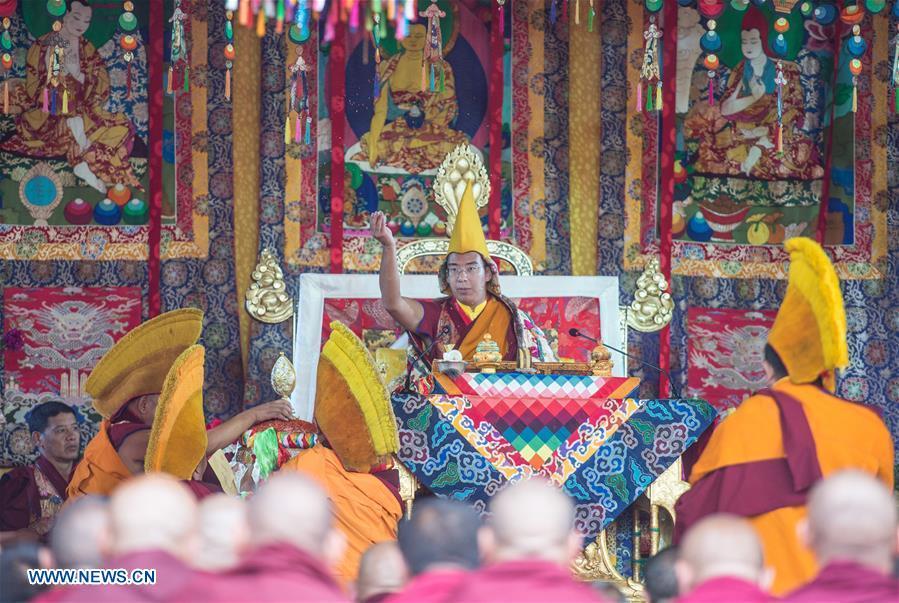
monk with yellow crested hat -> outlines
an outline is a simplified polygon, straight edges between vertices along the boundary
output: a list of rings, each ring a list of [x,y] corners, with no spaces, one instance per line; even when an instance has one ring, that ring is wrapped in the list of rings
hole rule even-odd
[[[822,477],[844,469],[858,469],[876,477],[892,490],[894,466],[893,440],[887,428],[874,408],[835,396],[836,370],[848,365],[845,312],[838,278],[823,248],[809,238],[793,238],[784,243],[791,260],[787,292],[768,337],[765,355],[771,386],[744,401],[740,407],[718,425],[689,474],[692,489],[683,495],[677,505],[677,537],[707,514],[726,513],[748,517],[761,538],[767,565],[775,571],[772,593],[779,596],[813,579],[817,569],[813,554],[801,542],[796,529],[806,516],[806,498],[811,487]]]
[[[423,301],[402,297],[400,289],[400,279],[396,258],[396,241],[386,225],[386,216],[379,211],[371,215],[371,234],[382,244],[383,250],[379,274],[382,302],[394,320],[409,333],[419,350],[428,352],[423,359],[424,368],[413,366],[414,371],[427,372],[432,360],[443,354],[441,345],[449,344],[460,351],[464,360],[471,360],[478,345],[487,333],[498,343],[504,360],[516,360],[520,349],[528,350],[534,360],[553,361],[554,355],[543,333],[523,311],[501,293],[497,266],[490,257],[471,186],[469,182],[458,208],[451,234],[447,256],[438,273],[441,292],[448,296],[442,299]]]
[[[93,398],[93,406],[103,418],[98,432],[88,444],[68,486],[67,493],[70,498],[86,494],[108,495],[123,481],[133,475],[144,472],[147,452],[160,398],[170,372],[181,355],[195,345],[202,331],[203,311],[188,308],[168,312],[139,325],[110,348],[91,373],[85,385],[86,392]],[[288,402],[276,401],[243,412],[208,432],[205,449],[210,453],[230,443],[254,423],[271,418],[288,418],[292,415]]]

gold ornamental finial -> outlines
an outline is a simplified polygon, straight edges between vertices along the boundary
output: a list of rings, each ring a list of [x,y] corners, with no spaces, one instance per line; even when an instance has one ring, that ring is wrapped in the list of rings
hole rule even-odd
[[[668,289],[668,282],[660,271],[660,263],[658,258],[652,258],[644,271],[637,280],[637,290],[634,296],[634,300],[627,310],[627,322],[630,327],[640,332],[653,332],[661,330],[671,321],[673,315],[674,303]]]
[[[284,321],[291,317],[294,311],[293,302],[286,290],[286,284],[283,277],[283,273],[272,250],[264,249],[261,254],[259,262],[251,275],[253,281],[247,291],[245,306],[247,310],[254,319],[271,324],[276,324]]]

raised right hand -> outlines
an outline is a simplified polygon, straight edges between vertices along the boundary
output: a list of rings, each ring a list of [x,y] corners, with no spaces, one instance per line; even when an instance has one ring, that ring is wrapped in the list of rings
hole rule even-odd
[[[391,231],[387,226],[387,219],[385,213],[378,211],[371,214],[371,219],[370,232],[372,236],[384,246],[390,246],[395,244],[395,240]]]

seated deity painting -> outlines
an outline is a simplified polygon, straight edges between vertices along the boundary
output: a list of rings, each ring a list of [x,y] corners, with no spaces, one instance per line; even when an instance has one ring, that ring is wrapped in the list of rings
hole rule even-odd
[[[834,26],[803,19],[800,14],[778,13],[774,7],[736,1],[727,5],[715,20],[703,19],[695,8],[681,7],[679,11],[676,113],[678,141],[675,174],[676,186],[673,228],[675,238],[685,241],[758,245],[778,245],[791,236],[815,236],[825,178],[831,178],[829,205],[849,208],[843,214],[851,221],[854,205],[854,191],[850,182],[839,176],[852,168],[853,128],[851,107],[847,102],[848,67],[841,60],[834,88]],[[828,213],[828,242],[836,243],[851,242],[853,224],[842,222],[832,230]],[[834,135],[832,170],[826,175],[827,137]],[[831,109],[836,103],[836,119],[832,125]]]
[[[124,10],[121,3],[100,3],[87,0],[67,0],[63,2],[20,2],[9,35],[11,62],[0,67],[0,75],[8,89],[6,110],[0,114],[0,162],[10,168],[0,175],[0,224],[28,226],[145,225],[148,215],[148,108],[147,33],[149,14],[148,3],[135,3],[133,12]],[[174,218],[173,99],[167,97],[163,104],[164,172],[163,216],[169,221]]]
[[[429,193],[438,168],[448,154],[461,145],[470,145],[487,161],[487,68],[489,57],[489,4],[480,0],[417,2],[417,18],[407,24],[405,32],[399,32],[385,19],[375,35],[362,29],[347,34],[346,92],[346,126],[343,134],[343,152],[346,171],[343,220],[349,234],[362,233],[368,227],[368,216],[375,211],[384,211],[395,234],[401,237],[445,236],[446,216]],[[319,226],[330,223],[330,150],[319,141]],[[319,129],[327,132],[330,122],[327,103],[319,103]],[[504,170],[512,170],[507,136],[503,140]],[[329,57],[326,46],[319,53],[319,71],[325,70]]]

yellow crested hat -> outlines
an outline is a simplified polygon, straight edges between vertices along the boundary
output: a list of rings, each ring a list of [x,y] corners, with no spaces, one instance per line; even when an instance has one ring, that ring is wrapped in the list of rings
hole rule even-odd
[[[180,354],[168,371],[156,409],[145,458],[145,472],[166,472],[180,479],[190,479],[206,453],[207,437],[203,407],[203,388],[205,351],[202,345],[193,345]]]
[[[832,390],[835,385],[834,370],[848,365],[848,351],[846,339],[846,317],[838,277],[828,257],[821,246],[812,239],[801,237],[787,240],[785,246],[791,261],[786,293],[768,337],[768,342],[782,360],[792,382],[798,384],[811,383],[823,376],[825,385]]]
[[[203,312],[197,309],[187,308],[165,313],[142,324],[129,332],[110,348],[92,371],[85,385],[85,390],[93,399],[93,406],[103,418],[109,418],[130,400],[143,395],[160,393],[169,370],[176,359],[184,350],[198,341],[202,330]]]
[[[447,254],[454,253],[466,253],[474,251],[478,252],[484,259],[489,261],[490,257],[474,197],[471,183],[469,180],[461,200],[453,227]]]
[[[322,350],[318,366],[314,417],[319,428],[344,466],[349,470],[365,472],[388,461],[390,455],[398,451],[399,445],[395,419],[388,392],[374,359],[361,340],[347,327],[338,321],[330,323],[331,335]]]

